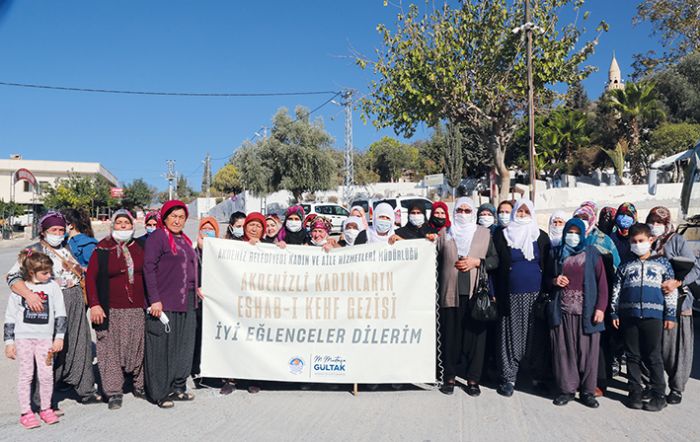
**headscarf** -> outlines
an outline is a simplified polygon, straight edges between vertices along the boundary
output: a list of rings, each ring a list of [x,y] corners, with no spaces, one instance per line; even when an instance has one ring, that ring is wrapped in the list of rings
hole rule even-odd
[[[303,220],[302,227],[307,230],[310,231],[311,229],[311,225],[313,222],[318,216],[318,214],[314,213],[312,213],[308,215]]]
[[[573,217],[577,217],[582,216],[586,218],[585,224],[586,226],[586,235],[589,235],[595,227],[596,221],[596,215],[594,210],[591,206],[587,205],[583,205],[576,209],[573,214]]]
[[[616,231],[623,237],[627,237],[630,226],[637,222],[637,211],[635,206],[631,203],[625,202],[618,207],[617,212],[615,218],[615,223]],[[632,218],[632,222],[627,225],[623,225],[623,217],[628,217]]]
[[[294,244],[302,244],[306,236],[306,232],[305,232],[302,223],[302,228],[297,232],[292,232],[287,229],[287,223],[291,215],[297,215],[302,222],[303,223],[305,216],[305,211],[301,205],[295,205],[287,208],[285,215],[285,220],[283,226],[277,234],[277,240],[284,241]]]
[[[483,203],[485,204],[480,205],[477,210],[477,216],[483,211],[485,210],[491,212],[491,213],[495,218],[496,214],[496,208],[493,204],[487,203]]]
[[[563,235],[564,235],[563,230],[561,236],[557,236],[553,235],[552,229],[553,227],[553,223],[556,219],[560,219],[565,222],[567,221],[568,217],[564,211],[560,210],[555,210],[549,218],[548,229],[551,244],[554,246],[558,246],[562,243]]]
[[[350,243],[346,234],[347,230],[347,226],[352,223],[356,224],[358,228],[358,233],[362,231],[366,230],[362,222],[362,220],[366,218],[362,218],[355,216],[350,216],[344,220],[342,226],[342,231],[346,244],[350,245],[354,245],[355,237]]]
[[[246,226],[251,222],[256,221],[260,223],[263,231],[261,235],[261,240],[264,235],[265,222],[265,218],[263,214],[259,212],[251,212],[246,216],[243,227],[244,231],[243,240],[248,241],[251,239],[247,237]]]
[[[658,206],[651,209],[646,219],[646,224],[662,223],[665,227],[664,234],[656,238],[653,245],[654,252],[659,255],[664,255],[664,247],[669,239],[672,237],[675,232],[675,228],[671,221],[671,213],[666,207]]]
[[[158,212],[156,211],[150,211],[145,215],[144,222],[145,223],[147,223],[149,220],[154,219],[157,221],[155,222],[159,222],[160,216]]]
[[[598,229],[607,235],[611,235],[612,234],[615,221],[616,209],[612,207],[603,207],[600,212],[598,220]]]
[[[373,226],[367,230],[367,235],[368,243],[387,243],[389,238],[394,234],[394,217],[395,219],[394,209],[387,203],[380,203],[374,208],[373,215]],[[384,235],[380,235],[376,230],[377,221],[380,216],[388,217],[392,224],[388,232]]]
[[[54,211],[48,211],[39,221],[41,228],[41,232],[45,231],[54,226],[66,227],[66,221],[64,216],[60,212]]]
[[[467,197],[461,197],[456,200],[454,207],[454,222],[450,228],[449,232],[455,242],[459,256],[468,256],[473,238],[477,228],[476,217],[477,219],[477,214],[475,210],[475,205],[472,199]],[[470,220],[463,224],[459,222],[460,217],[457,216],[457,209],[463,205],[467,205],[472,211],[472,216]]]
[[[438,201],[433,203],[431,211],[431,217],[429,222],[429,226],[437,233],[443,228],[450,228],[451,226],[448,207],[443,201]],[[440,208],[444,211],[446,216],[444,225],[438,226],[435,222],[435,218],[434,214],[436,209]]]
[[[131,241],[125,242],[114,241],[116,245],[117,258],[123,256],[127,267],[127,272],[129,284],[134,285],[134,263],[130,252],[128,246],[133,241],[133,237]],[[114,231],[114,226],[117,220],[118,219],[123,217],[129,219],[133,226],[134,223],[134,216],[126,209],[119,209],[113,213],[111,220],[111,230]],[[131,302],[130,293],[127,289],[127,294]]]
[[[580,239],[579,244],[575,247],[568,246],[565,241],[562,242],[561,251],[559,258],[559,262],[562,263],[569,257],[578,254],[583,251],[586,246],[586,227],[584,221],[579,218],[572,218],[566,222],[564,229],[564,237],[572,226],[578,227],[580,234],[579,232]]]
[[[503,230],[505,238],[509,247],[516,249],[521,250],[526,260],[530,261],[534,259],[534,244],[539,238],[540,231],[536,221],[536,215],[534,209],[534,205],[529,199],[523,198],[516,202],[511,213],[511,222]],[[530,222],[523,224],[516,221],[516,212],[524,205],[529,209],[530,215]]]
[[[164,221],[171,212],[176,209],[184,209],[186,218],[188,217],[188,209],[184,202],[177,200],[169,200],[163,204],[160,210],[159,227],[163,229],[167,236],[171,251],[175,255],[177,255],[177,251],[172,233],[165,225]],[[185,234],[184,229],[180,234],[188,246],[192,247],[192,240]]]
[[[209,224],[213,227],[216,237],[218,238],[220,234],[220,228],[217,220],[213,217],[207,216],[208,217],[204,217],[200,220],[198,230],[201,231],[203,227],[207,224]]]
[[[318,229],[322,229],[329,233],[331,232],[332,226],[331,221],[326,218],[322,216],[318,216],[313,219],[310,225],[310,230]]]
[[[588,200],[586,201],[585,201],[579,206],[582,207],[587,206],[591,208],[596,215],[598,211],[598,205],[594,201]]]
[[[356,210],[360,212],[360,217],[357,217],[362,219],[362,224],[365,228],[363,230],[368,228],[368,222],[366,217],[366,213],[363,207],[358,205],[351,207],[350,212],[352,215],[352,212]]]
[[[266,224],[268,220],[272,220],[276,225],[277,227],[277,231],[275,234],[275,236],[279,233],[282,223],[278,215],[274,214],[273,214],[266,216]]]

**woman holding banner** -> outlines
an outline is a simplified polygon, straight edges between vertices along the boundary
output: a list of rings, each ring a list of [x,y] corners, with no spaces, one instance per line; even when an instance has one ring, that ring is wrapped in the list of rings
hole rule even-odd
[[[394,235],[394,217],[395,219],[394,209],[387,203],[380,203],[374,208],[373,215],[373,225],[367,229],[360,232],[355,242],[355,245],[370,243],[388,243],[389,239]]]
[[[194,395],[186,390],[186,380],[191,371],[195,345],[196,323],[196,310],[198,303],[198,260],[191,241],[183,231],[188,215],[187,207],[183,202],[176,200],[166,201],[161,209],[161,226],[149,236],[146,242],[144,261],[144,271],[147,290],[148,316],[146,323],[145,356],[145,370],[146,390],[150,398],[161,408],[172,408],[175,401],[190,401],[194,399]]]
[[[277,242],[292,245],[304,245],[309,244],[310,240],[308,232],[303,227],[303,223],[305,216],[305,211],[301,205],[296,205],[288,208],[286,212],[283,226],[277,234]]]
[[[500,355],[498,361],[501,383],[497,390],[499,394],[508,397],[512,396],[517,375],[520,364],[531,347],[534,324],[533,307],[542,289],[542,275],[550,250],[550,241],[547,234],[539,229],[533,203],[526,199],[519,199],[513,208],[510,221],[507,226],[497,231],[494,237],[494,242],[499,258],[499,267],[494,281],[497,301],[501,315],[499,327],[499,347]]]
[[[477,209],[471,198],[463,197],[456,200],[452,227],[440,231],[437,241],[439,275],[440,315],[444,372],[442,392],[449,395],[453,394],[456,375],[468,381],[464,391],[471,396],[479,396],[481,392],[479,385],[484,364],[487,323],[472,319],[471,312],[474,306],[474,294],[480,271],[489,272],[498,267],[499,261],[489,230],[476,224]]]

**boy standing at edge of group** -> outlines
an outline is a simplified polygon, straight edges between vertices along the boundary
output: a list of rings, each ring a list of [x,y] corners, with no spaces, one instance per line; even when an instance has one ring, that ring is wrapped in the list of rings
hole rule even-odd
[[[612,296],[612,311],[613,327],[621,329],[627,357],[628,385],[629,393],[627,406],[633,409],[644,409],[648,411],[659,411],[667,406],[665,395],[666,386],[662,354],[662,329],[673,329],[676,319],[677,290],[664,294],[661,287],[663,282],[674,278],[674,272],[668,259],[662,256],[651,256],[651,230],[646,224],[637,223],[630,227],[629,236],[631,251],[638,257],[621,265],[617,271]],[[649,402],[643,403],[642,396],[641,361],[649,370],[653,395]]]

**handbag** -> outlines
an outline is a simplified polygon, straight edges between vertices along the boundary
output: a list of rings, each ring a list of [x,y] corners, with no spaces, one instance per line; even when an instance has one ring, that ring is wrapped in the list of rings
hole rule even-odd
[[[86,282],[86,279],[81,267],[76,261],[72,262],[66,259],[58,253],[53,253],[53,255],[60,259],[62,263],[63,268],[67,270],[73,274],[79,281],[79,285],[81,289],[84,303],[88,305]],[[50,250],[52,249],[47,242],[41,241],[42,246]]]
[[[533,313],[535,318],[539,320],[543,320],[547,319],[547,313],[550,309],[552,299],[548,292],[540,292],[533,306]]]
[[[475,299],[471,311],[471,315],[472,319],[483,322],[495,321],[498,317],[498,311],[495,301],[491,296],[489,282],[487,272],[483,268],[483,260],[479,270],[474,296]]]

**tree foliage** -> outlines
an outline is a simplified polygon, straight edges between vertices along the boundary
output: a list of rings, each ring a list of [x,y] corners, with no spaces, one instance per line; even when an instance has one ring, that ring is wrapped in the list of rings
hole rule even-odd
[[[189,185],[186,177],[181,175],[177,178],[175,191],[176,197],[186,203],[191,202],[196,196],[195,192]]]
[[[463,153],[463,138],[459,124],[452,123],[448,123],[447,127],[446,148],[444,149],[445,167],[445,177],[449,185],[454,189],[460,185],[463,175],[464,158]]]
[[[330,189],[333,185],[337,170],[331,150],[333,139],[325,130],[321,120],[310,121],[309,112],[306,108],[296,107],[294,120],[285,108],[280,108],[273,118],[273,125],[270,137],[255,143],[246,143],[234,156],[232,163],[239,171],[243,185],[254,193],[263,194],[282,189],[290,190],[298,201],[303,193]]]
[[[648,143],[654,156],[654,160],[682,152],[695,146],[700,140],[700,124],[682,123],[666,123],[661,125],[651,133]]]
[[[102,175],[92,176],[85,176],[77,174],[69,174],[68,178],[64,179],[58,179],[56,183],[48,189],[43,202],[45,207],[58,210],[68,208],[87,210],[94,214],[95,209],[102,207],[111,208],[118,206],[118,200],[113,199],[110,194],[111,185]]]
[[[214,176],[212,183],[212,188],[223,194],[239,193],[244,189],[240,177],[240,173],[234,165],[229,163],[220,168]]]
[[[148,208],[156,193],[155,189],[147,184],[143,179],[139,178],[124,187],[124,196],[122,200],[122,205],[129,210],[136,208],[143,210]]]
[[[643,73],[658,67],[676,62],[687,55],[700,50],[700,0],[643,0],[637,7],[637,14],[634,19],[635,23],[646,21],[651,23],[654,35],[660,35],[664,52],[660,55],[651,50],[645,54],[635,54],[635,70],[639,73]]]
[[[386,136],[368,146],[368,153],[369,161],[373,168],[379,176],[380,180],[384,182],[391,182],[398,181],[406,170],[413,169],[417,162],[418,158],[418,149],[414,146],[402,143],[391,137]]]
[[[524,21],[523,1],[482,0],[478,1],[463,1],[454,9],[447,4],[422,14],[417,6],[411,5],[406,13],[399,14],[395,31],[379,24],[384,44],[373,63],[374,71],[379,78],[371,83],[369,97],[364,100],[362,106],[365,115],[372,115],[376,127],[392,127],[396,133],[411,135],[420,121],[432,126],[445,119],[465,125],[488,148],[501,181],[501,195],[506,196],[509,190],[509,172],[505,162],[505,154],[518,126],[517,120],[525,108],[527,94],[524,34],[512,32]],[[583,2],[578,0],[545,0],[534,3],[532,21],[546,32],[533,33],[534,86],[537,94],[549,95],[547,86],[556,83],[572,83],[586,77],[594,68],[589,67],[579,68],[592,52],[595,42],[579,42],[583,30],[576,23],[560,24],[559,17],[568,6],[578,11]],[[370,61],[360,58],[357,63],[364,68]],[[601,23],[600,31],[607,26]]]
[[[651,81],[655,84],[660,99],[668,110],[669,120],[673,122],[686,122],[700,123],[700,52],[686,57],[676,64],[670,66],[651,77]]]

